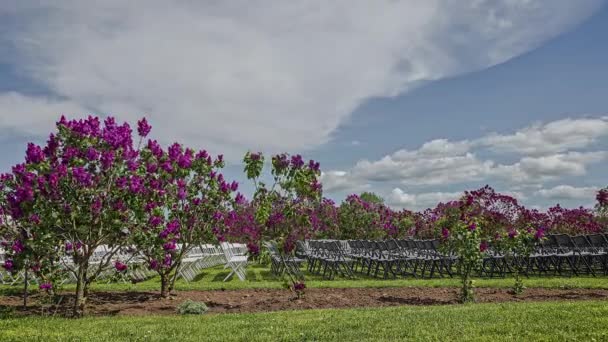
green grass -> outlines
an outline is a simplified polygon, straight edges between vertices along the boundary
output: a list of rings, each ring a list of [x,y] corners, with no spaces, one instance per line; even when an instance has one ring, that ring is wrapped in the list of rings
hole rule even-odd
[[[538,341],[553,341],[574,340],[587,341],[608,339],[608,306],[605,302],[584,301],[580,302],[560,302],[458,305],[450,306],[377,308],[373,309],[321,310],[297,311],[251,314],[233,314],[193,316],[104,317],[74,320],[54,318],[11,318],[0,320],[0,341],[24,341],[28,340],[61,341],[71,340],[86,341],[150,340],[163,341],[363,341],[430,340],[507,341],[517,340]]]
[[[259,288],[283,288],[283,282],[272,275],[267,267],[256,265],[248,266],[247,281],[242,282],[235,276],[226,282],[222,282],[229,272],[221,267],[207,269],[200,273],[194,281],[188,282],[179,279],[176,283],[176,290],[229,290]],[[456,287],[460,286],[458,278],[425,279],[405,278],[385,280],[361,276],[357,279],[349,279],[337,278],[333,280],[326,280],[319,276],[307,274],[306,278],[308,288],[361,288],[406,287]],[[555,288],[585,288],[608,289],[608,277],[532,277],[524,280],[525,286],[530,287]],[[157,277],[137,284],[125,283],[109,283],[101,281],[92,285],[92,291],[159,291],[160,283]],[[475,280],[475,287],[510,288],[513,284],[513,278],[479,279]],[[20,286],[0,286],[0,294],[15,294],[22,290]],[[64,290],[74,290],[74,285],[64,285]]]

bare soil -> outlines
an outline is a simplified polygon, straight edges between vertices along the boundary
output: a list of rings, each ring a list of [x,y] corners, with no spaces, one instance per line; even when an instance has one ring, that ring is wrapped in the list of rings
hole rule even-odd
[[[409,305],[445,305],[458,303],[459,288],[419,288],[409,287],[407,288],[322,288],[307,289],[304,298],[297,299],[291,291],[279,289],[258,289],[211,291],[176,291],[174,295],[166,299],[160,298],[159,294],[154,292],[94,292],[88,298],[87,315],[99,316],[108,315],[168,315],[176,313],[176,307],[185,300],[189,299],[206,303],[210,313],[237,313],[262,312],[287,310],[338,308],[378,307]],[[477,302],[484,303],[539,301],[608,300],[608,290],[600,289],[552,289],[534,288],[526,289],[524,293],[519,295],[512,294],[509,289],[485,288],[475,289]],[[0,309],[12,311],[16,314],[33,315],[45,315],[52,314],[60,316],[68,316],[74,299],[70,294],[66,294],[58,305],[45,304],[43,294],[30,296],[28,309],[22,310],[22,298],[18,296],[0,296]]]

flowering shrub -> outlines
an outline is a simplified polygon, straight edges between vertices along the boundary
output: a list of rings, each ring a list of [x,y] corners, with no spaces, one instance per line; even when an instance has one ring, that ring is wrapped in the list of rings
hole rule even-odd
[[[238,189],[238,183],[226,181],[220,172],[224,165],[222,154],[213,159],[205,150],[198,152],[175,143],[165,150],[155,140],[149,140],[145,147],[141,148],[139,160],[130,165],[130,172],[128,177],[119,180],[122,186],[128,188],[135,195],[130,204],[135,216],[137,229],[133,233],[133,240],[139,252],[144,255],[150,268],[159,274],[161,281],[161,297],[168,297],[174,286],[183,259],[193,248],[205,242],[215,242],[214,230],[219,230],[223,224],[225,215],[231,210],[233,201],[232,194]],[[151,129],[144,120],[139,122],[139,131],[143,138]]]
[[[380,239],[405,237],[414,225],[414,214],[406,210],[395,211],[376,200],[369,202],[356,195],[350,195],[346,199],[340,206],[338,211],[339,233],[339,239]]]
[[[11,218],[9,238],[13,247],[6,268],[29,266],[44,279],[52,278],[63,256],[71,258],[74,264],[64,264],[62,268],[72,273],[77,281],[74,315],[82,314],[91,282],[110,264],[112,257],[127,241],[132,216],[126,204],[133,192],[133,184],[122,186],[120,182],[124,179],[131,164],[135,162],[138,154],[133,148],[132,131],[127,123],[119,124],[112,118],[107,118],[102,125],[100,118],[92,117],[82,120],[68,120],[63,116],[44,148],[30,143],[27,148],[25,163],[14,166],[11,174],[3,176],[2,214]],[[91,264],[90,260],[97,247],[108,244],[110,251],[97,264]],[[5,232],[9,220],[4,217]]]
[[[269,187],[260,180],[263,171],[264,157],[261,153],[247,153],[244,158],[245,172],[250,180],[254,183],[255,191],[252,204],[255,208],[254,216],[260,230],[259,237],[262,239],[277,242],[282,259],[285,264],[286,274],[292,284],[291,288],[299,295],[298,291],[303,291],[304,279],[293,273],[285,259],[295,251],[296,241],[313,237],[315,233],[313,229],[312,214],[321,204],[321,186],[318,181],[320,174],[319,164],[311,160],[306,164],[300,155],[289,156],[285,154],[276,155],[272,157],[272,164],[271,173],[274,183]]]
[[[548,225],[550,233],[562,233],[574,235],[579,234],[583,234],[596,233],[601,231],[602,227],[593,212],[593,211],[582,207],[571,209],[562,208],[559,204],[548,209],[546,214],[549,223]]]
[[[474,284],[471,278],[474,271],[479,267],[485,253],[488,248],[488,240],[482,240],[482,228],[475,219],[469,216],[466,205],[457,206],[453,204],[436,223],[441,236],[441,245],[444,252],[450,254],[455,254],[458,258],[456,265],[462,284],[460,300],[465,303],[474,301]]]
[[[608,226],[608,188],[604,188],[599,190],[596,195],[596,204],[595,208],[596,212],[596,217],[599,224],[604,227]]]
[[[544,239],[545,227],[539,227],[535,229],[531,227],[524,227],[520,229],[513,227],[506,232],[497,233],[494,239],[494,244],[495,248],[503,253],[507,263],[513,266],[514,285],[512,290],[516,294],[521,294],[525,288],[521,276],[522,272],[527,265],[523,263],[527,262],[537,243]]]

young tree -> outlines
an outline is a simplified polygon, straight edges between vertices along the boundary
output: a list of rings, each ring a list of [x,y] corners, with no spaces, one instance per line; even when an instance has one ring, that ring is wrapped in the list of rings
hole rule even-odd
[[[318,180],[320,173],[319,164],[311,160],[306,165],[299,154],[290,157],[286,154],[277,155],[272,157],[272,163],[271,174],[273,178],[273,183],[270,187],[261,181],[264,164],[264,156],[260,153],[247,153],[244,158],[245,172],[248,178],[254,182],[255,192],[251,203],[256,207],[255,218],[261,229],[260,235],[263,240],[274,241],[278,244],[283,262],[294,252],[298,240],[314,237],[315,232],[312,228],[311,213],[320,205],[322,188]],[[292,272],[291,268],[286,264],[286,273],[291,283],[290,288],[299,296],[305,288],[304,280]]]
[[[3,195],[6,199],[6,207],[2,210],[10,215],[19,234],[13,236],[12,246],[27,245],[23,250],[28,251],[30,262],[34,262],[39,270],[57,267],[59,262],[68,258],[73,262],[61,264],[61,268],[72,273],[76,280],[76,287],[73,314],[78,317],[83,313],[90,285],[111,262],[112,258],[128,240],[133,217],[124,202],[138,190],[138,184],[134,179],[128,178],[129,169],[136,163],[137,153],[133,148],[132,131],[127,123],[119,124],[111,117],[106,119],[102,125],[99,118],[93,116],[83,120],[68,120],[63,116],[56,126],[57,131],[51,135],[45,148],[29,143],[25,163],[13,167],[12,175],[3,177],[11,180],[4,183]],[[108,252],[95,264],[89,263],[96,249],[103,245],[108,246]],[[20,248],[13,248],[14,256]]]
[[[238,188],[238,183],[226,181],[220,172],[224,165],[223,156],[219,155],[215,160],[204,150],[197,153],[176,143],[170,146],[165,152],[156,141],[149,140],[147,146],[141,149],[139,163],[134,167],[130,178],[139,184],[134,202],[130,203],[135,214],[137,228],[133,234],[133,239],[138,251],[144,255],[150,268],[159,274],[161,281],[161,296],[166,299],[174,287],[184,257],[195,247],[205,242],[215,242],[214,232],[219,231],[224,221],[224,216],[231,210],[233,202],[232,195]]]
[[[436,227],[440,232],[442,247],[445,253],[450,254],[454,253],[458,258],[456,265],[462,283],[460,300],[464,303],[475,301],[474,292],[474,284],[472,278],[473,272],[478,269],[483,259],[483,255],[488,248],[488,242],[482,239],[483,232],[481,227],[474,216],[471,216],[467,204],[465,195],[460,201],[449,203],[444,209],[443,214],[436,222]]]

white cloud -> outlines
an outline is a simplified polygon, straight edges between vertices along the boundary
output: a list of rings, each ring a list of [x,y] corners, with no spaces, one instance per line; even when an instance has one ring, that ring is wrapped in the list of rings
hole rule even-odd
[[[568,118],[551,122],[544,125],[536,124],[518,131],[513,134],[502,135],[494,133],[476,141],[476,144],[487,146],[494,150],[501,152],[505,151],[528,155],[538,155],[550,153],[557,153],[567,151],[574,148],[583,148],[592,144],[600,138],[608,135],[608,120],[605,118],[584,118],[574,119]]]
[[[600,189],[595,187],[576,187],[569,185],[559,185],[552,188],[546,189],[542,189],[536,192],[537,195],[546,198],[554,200],[573,199],[585,199],[591,202],[595,199],[596,192]]]
[[[588,148],[600,138],[608,136],[608,130],[599,129],[606,124],[604,117],[596,119],[567,119],[534,126],[535,130],[528,127],[509,135],[500,135],[505,139],[500,140],[493,139],[499,135],[494,134],[473,140],[451,141],[444,139],[438,139],[427,142],[415,150],[402,149],[376,160],[361,159],[349,170],[340,172],[340,184],[365,184],[372,181],[377,182],[420,187],[439,186],[472,182],[481,182],[493,183],[499,181],[507,184],[524,199],[525,194],[517,189],[533,189],[548,181],[553,181],[568,176],[581,176],[586,174],[590,165],[605,161],[608,157],[608,151],[570,151],[576,148]],[[517,141],[518,151],[523,154],[519,160],[509,163],[500,163],[496,161],[507,148],[508,141]],[[476,153],[490,147],[494,153],[490,157],[480,158]],[[523,136],[530,135],[533,142],[541,145],[535,150],[533,145],[525,145]],[[599,128],[591,131],[586,138],[582,131],[593,126]],[[532,138],[542,131],[542,138]],[[569,128],[563,127],[563,122],[569,122]],[[504,143],[503,149],[494,148]]]
[[[322,172],[320,180],[323,186],[323,190],[329,192],[344,191],[352,193],[359,192],[370,188],[370,185],[365,183],[360,183],[359,180],[352,178],[347,172],[343,171],[329,171],[327,172]]]
[[[29,135],[38,135],[44,132],[49,133],[52,126],[59,118],[61,114],[70,115],[78,114],[85,115],[88,113],[86,109],[70,101],[39,97],[32,97],[26,96],[13,92],[7,93],[0,93],[0,129],[19,131],[20,132]]]
[[[387,203],[391,206],[397,208],[403,208],[411,210],[422,210],[427,208],[436,206],[440,202],[445,202],[459,199],[464,194],[461,192],[435,192],[410,194],[399,188],[394,188],[387,198]]]
[[[3,52],[2,60],[18,66],[21,73],[38,81],[63,100],[18,119],[21,114],[1,106],[3,120],[12,128],[45,135],[48,128],[28,125],[32,120],[55,121],[58,113],[86,108],[132,120],[144,114],[150,117],[158,135],[169,141],[177,140],[223,152],[236,159],[247,149],[262,149],[268,151],[307,149],[328,141],[330,134],[361,103],[370,97],[393,96],[410,89],[422,81],[438,79],[491,66],[530,50],[542,42],[568,29],[594,12],[601,5],[601,0],[509,0],[495,1],[463,0],[355,1],[269,1],[262,4],[245,1],[188,2],[184,1],[117,1],[82,2],[72,0],[54,1],[41,8],[33,1],[7,0],[0,9],[0,14],[11,15],[19,25],[3,29],[0,38],[4,46],[16,46],[16,55]],[[33,103],[23,105],[35,110],[44,99],[23,98]]]

